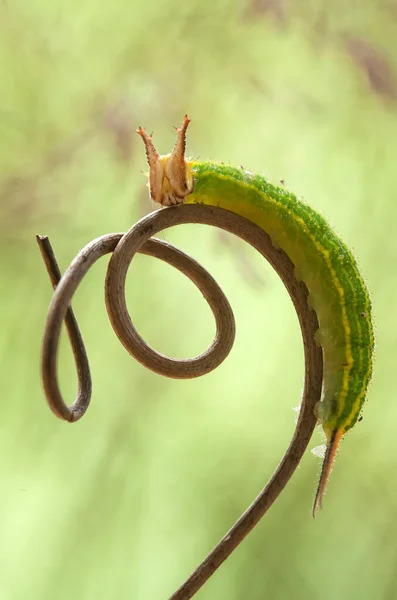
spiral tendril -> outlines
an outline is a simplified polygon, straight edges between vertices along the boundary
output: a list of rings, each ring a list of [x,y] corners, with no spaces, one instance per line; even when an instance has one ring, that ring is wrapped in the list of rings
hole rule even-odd
[[[92,265],[105,254],[112,253],[107,272],[105,287],[105,298],[108,314],[115,333],[129,353],[145,366],[158,374],[174,378],[195,378],[210,372],[220,365],[230,352],[235,338],[235,324],[232,310],[224,293],[212,277],[200,264],[177,248],[158,239],[150,239],[158,232],[178,224],[195,223],[215,226],[234,234],[247,242],[266,258],[281,278],[293,302],[301,328],[305,359],[305,383],[301,408],[295,431],[289,447],[270,480],[254,501],[217,545],[169,600],[187,600],[194,595],[254,527],[271,506],[287,483],[301,460],[316,424],[314,406],[320,400],[323,375],[323,361],[322,352],[315,339],[318,323],[317,316],[308,303],[308,291],[304,283],[296,279],[293,263],[281,249],[273,246],[271,239],[262,229],[242,217],[224,209],[199,205],[179,205],[156,211],[142,218],[128,232],[103,235],[88,244],[78,253],[62,277],[48,238],[44,236],[36,237],[55,291],[49,308],[43,339],[41,369],[44,391],[49,406],[56,416],[70,422],[78,421],[85,413],[91,400],[92,386],[88,359],[76,319],[71,308],[72,298],[79,284]],[[159,258],[181,271],[198,287],[213,312],[216,324],[216,333],[212,345],[202,354],[194,358],[179,360],[165,356],[149,346],[137,332],[128,313],[125,297],[125,282],[129,265],[137,252]],[[61,327],[65,321],[75,361],[78,380],[78,390],[73,406],[66,405],[59,388],[57,373],[58,349]]]

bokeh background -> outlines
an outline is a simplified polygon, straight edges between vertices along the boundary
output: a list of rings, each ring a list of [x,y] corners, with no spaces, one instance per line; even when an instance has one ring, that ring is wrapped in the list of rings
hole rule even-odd
[[[126,231],[139,217],[153,209],[147,197],[144,149],[134,130],[140,125],[155,131],[155,142],[161,152],[169,152],[184,113],[191,115],[188,154],[244,166],[280,181],[324,214],[355,253],[372,293],[377,336],[376,369],[363,419],[344,440],[322,511],[314,521],[310,513],[321,462],[309,451],[289,485],[260,524],[198,594],[199,599],[346,600],[383,600],[397,598],[397,464],[395,359],[397,347],[396,295],[397,223],[397,3],[393,0],[335,2],[276,0],[111,1],[3,0],[0,6],[0,391],[0,599],[5,600],[80,600],[124,598],[146,600],[167,598],[223,535],[265,484],[281,457],[292,434],[303,385],[303,352],[297,320],[286,292],[268,265],[241,242],[207,227],[190,225],[169,230],[163,235],[202,262],[218,280],[232,302],[237,322],[237,342],[227,361],[206,378],[190,381],[168,381],[145,370],[124,351],[110,328],[102,298],[107,259],[94,266],[73,300],[90,358],[94,388],[92,404],[85,418],[73,426],[57,420],[46,406],[39,375],[41,338],[51,290],[35,241],[35,233],[49,234],[63,270],[86,242],[106,232]],[[138,255],[129,271],[128,300],[133,320],[144,337],[159,350],[178,358],[197,354],[210,344],[215,329],[210,311],[191,283],[167,266]],[[62,389],[70,404],[74,398],[76,382],[70,350],[64,335],[59,364]],[[315,432],[310,448],[322,443],[321,431]]]

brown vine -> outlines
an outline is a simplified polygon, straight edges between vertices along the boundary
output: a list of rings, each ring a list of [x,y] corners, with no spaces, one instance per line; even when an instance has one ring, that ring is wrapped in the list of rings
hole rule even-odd
[[[89,365],[82,338],[70,305],[73,295],[82,279],[92,265],[103,255],[113,252],[108,268],[105,287],[105,300],[111,323],[118,337],[130,354],[151,370],[162,375],[175,378],[191,378],[203,375],[214,369],[226,358],[233,344],[235,332],[233,313],[224,294],[212,277],[198,263],[176,248],[162,241],[150,238],[161,230],[183,223],[198,223],[216,226],[236,235],[250,244],[264,256],[277,272],[288,291],[296,310],[302,332],[305,360],[305,383],[301,408],[295,432],[288,448],[272,477],[262,491],[229,531],[169,600],[187,600],[194,595],[254,527],[271,506],[287,483],[301,460],[316,423],[313,406],[320,400],[323,375],[323,353],[314,340],[319,324],[315,312],[308,306],[308,291],[304,283],[295,278],[294,265],[285,253],[273,245],[269,236],[255,224],[229,211],[223,209],[199,205],[179,205],[156,211],[138,221],[127,233],[109,234],[92,241],[78,254],[62,277],[48,239],[42,236],[36,237],[55,291],[48,313],[42,348],[42,377],[45,394],[50,408],[58,417],[71,422],[81,418],[89,405],[92,387]],[[198,357],[185,360],[178,360],[166,357],[148,346],[135,329],[128,314],[125,298],[125,281],[129,265],[136,252],[149,254],[167,262],[189,277],[198,287],[214,313],[217,328],[215,338],[210,348]],[[74,355],[79,384],[76,400],[70,408],[62,398],[57,379],[57,357],[60,332],[63,321],[65,321]]]

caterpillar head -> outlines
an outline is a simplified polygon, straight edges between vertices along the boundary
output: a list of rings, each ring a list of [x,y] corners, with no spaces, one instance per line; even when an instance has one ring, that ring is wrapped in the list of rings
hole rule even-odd
[[[161,156],[157,153],[152,141],[152,135],[148,135],[141,126],[137,131],[143,140],[145,145],[147,160],[150,168],[149,179],[149,185],[151,198],[157,203],[166,206],[177,204],[181,204],[186,196],[193,192],[194,182],[190,164],[185,160],[186,132],[190,120],[186,114],[181,128],[177,129],[178,137],[172,153]]]

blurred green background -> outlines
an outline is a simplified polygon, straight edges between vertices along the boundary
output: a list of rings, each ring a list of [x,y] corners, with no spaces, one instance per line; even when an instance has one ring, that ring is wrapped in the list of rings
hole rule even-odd
[[[178,587],[263,487],[284,452],[295,426],[293,407],[299,404],[303,385],[303,352],[297,320],[285,289],[267,264],[245,245],[208,227],[190,225],[166,231],[164,238],[189,252],[212,272],[229,297],[237,320],[237,342],[228,360],[209,376],[191,381],[166,380],[137,365],[116,340],[108,321],[102,295],[107,259],[97,264],[80,286],[73,302],[90,358],[94,388],[92,404],[85,418],[73,426],[54,419],[44,400],[39,374],[41,338],[51,290],[33,235],[49,234],[63,270],[86,242],[106,232],[125,231],[152,207],[141,171],[147,169],[142,142],[134,132],[139,124],[153,131],[159,152],[169,152],[184,113],[191,115],[188,154],[244,166],[285,184],[326,216],[355,253],[372,293],[377,336],[376,369],[363,419],[344,440],[322,511],[314,521],[310,514],[321,461],[308,451],[299,469],[270,512],[196,597],[201,599],[260,600],[396,599],[397,595],[397,452],[394,366],[397,343],[396,295],[397,223],[397,3],[393,0],[334,2],[278,0],[149,1],[3,0],[0,6],[0,307],[1,342],[0,383],[2,406],[0,425],[0,598],[6,600],[165,599]],[[211,341],[215,328],[208,307],[189,281],[166,265],[138,255],[129,271],[128,300],[133,320],[148,342],[167,354],[184,358],[203,351]],[[70,350],[64,335],[59,362],[64,396],[72,403],[77,385]],[[321,432],[317,431],[309,447],[322,443]]]

